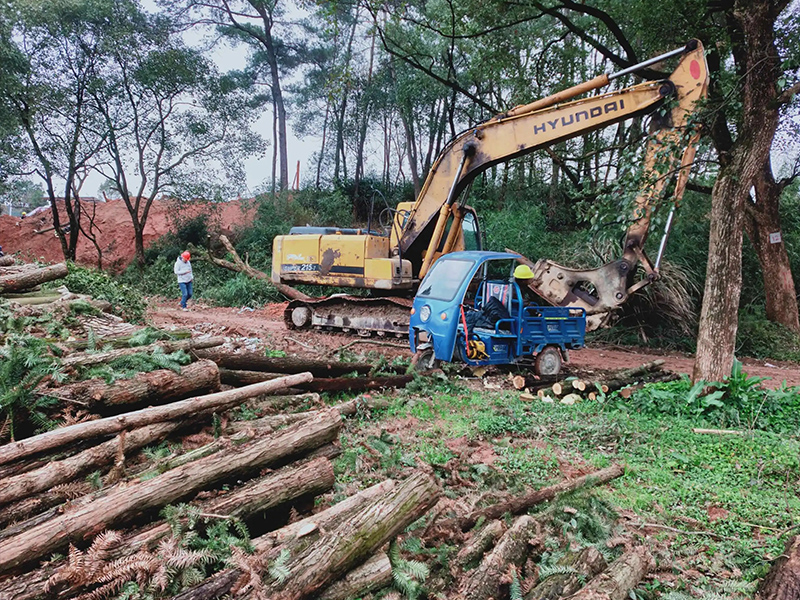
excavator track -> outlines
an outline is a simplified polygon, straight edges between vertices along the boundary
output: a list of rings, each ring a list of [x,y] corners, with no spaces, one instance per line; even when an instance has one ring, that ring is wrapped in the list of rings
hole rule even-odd
[[[396,337],[407,337],[409,326],[409,312],[413,302],[411,298],[393,297],[366,297],[341,294],[337,294],[328,297],[310,301],[296,300],[290,301],[284,312],[284,320],[288,329],[314,328],[358,334],[363,337],[392,335]]]

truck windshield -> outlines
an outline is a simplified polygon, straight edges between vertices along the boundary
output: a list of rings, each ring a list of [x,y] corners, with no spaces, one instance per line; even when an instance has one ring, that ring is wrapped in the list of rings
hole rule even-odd
[[[474,261],[457,259],[439,259],[434,264],[424,280],[417,295],[421,297],[448,302],[452,300],[466,276],[474,264]]]

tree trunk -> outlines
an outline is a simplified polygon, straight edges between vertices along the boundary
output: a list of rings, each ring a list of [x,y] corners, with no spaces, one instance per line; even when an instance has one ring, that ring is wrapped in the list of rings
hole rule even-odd
[[[169,504],[230,479],[252,473],[292,456],[299,456],[337,438],[342,420],[337,411],[330,411],[242,447],[233,448],[166,473],[153,479],[124,487],[63,515],[52,519],[5,541],[0,559],[0,572],[7,572],[62,548],[71,541],[76,541],[127,521],[136,516]]]
[[[141,353],[149,353],[158,348],[165,353],[170,353],[180,350],[193,350],[206,349],[222,345],[226,340],[222,337],[211,337],[203,339],[194,339],[159,342],[146,346],[124,348],[95,353],[81,353],[72,355],[62,359],[61,364],[66,367],[86,366],[108,362],[121,357]]]
[[[570,600],[623,600],[629,597],[630,591],[635,588],[647,573],[654,563],[653,559],[646,547],[640,546],[624,554],[611,565],[608,570],[597,576],[587,585],[571,597]]]
[[[582,488],[606,483],[624,474],[624,466],[615,464],[609,467],[578,478],[564,481],[554,485],[530,492],[521,496],[515,497],[505,502],[501,502],[485,508],[477,510],[465,517],[457,518],[453,520],[460,527],[461,531],[465,531],[474,526],[479,519],[491,520],[500,518],[504,513],[518,514],[537,504],[550,500],[561,494],[571,492]],[[451,522],[446,521],[439,524],[439,527],[447,527]]]
[[[756,600],[797,600],[800,596],[800,536],[793,536],[787,542],[783,554],[775,560],[768,574],[759,586],[756,596]]]
[[[57,485],[69,482],[86,473],[113,463],[120,450],[125,454],[159,440],[187,424],[186,421],[171,421],[163,423],[158,423],[134,430],[63,460],[51,462],[39,469],[4,479],[0,491],[0,505],[20,500],[51,488]]]
[[[92,407],[99,405],[103,407],[113,407],[118,405],[137,404],[160,405],[183,399],[191,395],[201,395],[218,391],[220,386],[219,368],[213,361],[202,360],[182,367],[180,373],[166,369],[137,374],[134,378],[118,380],[109,385],[102,379],[92,379],[62,386],[52,391],[44,391],[61,399],[86,404]]]
[[[368,373],[373,369],[372,365],[365,363],[351,363],[332,361],[307,359],[296,357],[268,357],[256,352],[242,353],[231,353],[220,350],[200,350],[193,353],[198,357],[212,360],[220,367],[232,370],[240,370],[261,371],[269,373],[295,373],[301,371],[308,371],[316,377],[334,377],[346,375],[355,372],[362,375]]]
[[[310,373],[301,373],[249,386],[188,399],[163,406],[144,409],[120,415],[59,428],[21,441],[10,443],[0,447],[0,465],[81,440],[107,435],[155,423],[184,417],[190,414],[196,415],[223,410],[240,403],[245,399],[299,384],[312,379]]]
[[[323,493],[334,485],[334,471],[329,460],[320,457],[301,466],[291,466],[218,497],[210,500],[193,503],[202,513],[233,516],[245,520],[255,515],[291,502],[301,497]],[[55,580],[47,594],[48,599],[73,597],[82,591],[83,586],[73,585],[58,580],[58,571],[65,566],[63,562],[55,565],[48,564],[40,569],[0,583],[0,597],[9,600],[34,600],[45,597],[45,587],[49,579],[55,575]],[[143,531],[125,536],[119,546],[111,551],[109,560],[116,560],[130,556],[142,550],[154,550],[161,540],[170,535],[172,530],[169,524],[163,523],[146,527]]]
[[[362,565],[354,569],[340,580],[334,583],[319,595],[319,600],[346,600],[350,598],[360,598],[372,591],[388,586],[392,581],[392,567],[388,557],[385,552],[379,552],[369,559]]]
[[[64,262],[53,265],[32,271],[0,276],[0,293],[17,292],[51,281],[63,278],[68,275],[68,269]]]
[[[510,565],[521,566],[527,557],[528,542],[537,532],[539,525],[533,517],[525,515],[516,519],[514,523],[502,537],[492,552],[486,556],[481,563],[462,583],[459,587],[459,598],[466,600],[484,600],[501,597],[501,586]]]
[[[589,546],[578,552],[569,552],[556,563],[560,566],[573,567],[574,573],[557,574],[547,578],[539,583],[525,596],[525,600],[556,600],[560,598],[565,598],[576,592],[581,586],[583,581],[594,577],[606,569],[606,561],[595,547]]]
[[[742,277],[741,260],[744,204],[759,172],[767,160],[778,122],[778,107],[775,96],[780,63],[774,37],[774,25],[778,15],[771,0],[736,0],[729,18],[736,29],[734,53],[737,70],[741,75],[742,103],[742,119],[737,139],[728,155],[721,156],[722,168],[713,188],[710,227],[709,254],[693,376],[694,380],[721,381],[730,375],[734,355]]]
[[[746,202],[745,230],[751,243],[757,254],[761,268],[766,302],[766,315],[769,320],[783,325],[796,332],[800,332],[800,322],[798,318],[798,305],[795,285],[787,252],[781,229],[781,222],[779,210],[780,198],[784,186],[774,179],[769,156],[757,175],[755,181],[755,203]]]

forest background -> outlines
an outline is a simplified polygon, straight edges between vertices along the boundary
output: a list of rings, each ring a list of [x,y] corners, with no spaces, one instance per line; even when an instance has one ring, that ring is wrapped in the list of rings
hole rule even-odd
[[[797,113],[800,13],[790,0],[542,1],[287,2],[224,0],[142,3],[129,0],[13,0],[0,7],[0,180],[4,193],[21,194],[35,184],[67,223],[55,223],[65,258],[72,259],[80,235],[92,236],[92,224],[80,204],[87,180],[100,176],[103,192],[126,202],[133,223],[137,262],[125,277],[151,293],[168,289],[174,255],[189,244],[204,245],[215,226],[213,207],[243,192],[245,160],[264,152],[272,161],[252,226],[237,233],[236,247],[255,266],[269,271],[272,238],[297,224],[364,225],[370,216],[416,196],[433,161],[451,137],[497,113],[608,72],[620,70],[697,38],[704,42],[712,77],[709,99],[699,116],[705,132],[667,252],[663,281],[629,303],[616,327],[599,335],[615,340],[698,350],[697,378],[720,381],[730,370],[734,353],[800,359],[797,295],[793,275],[800,267]],[[569,266],[592,267],[616,258],[641,174],[639,170],[648,130],[646,117],[621,123],[490,169],[474,181],[468,202],[479,211],[489,249],[513,248],[533,260],[546,256]],[[279,299],[270,286],[199,265],[200,294],[237,303]],[[206,215],[186,222],[176,208],[175,234],[146,249],[142,236],[152,203],[162,198],[209,203]],[[297,137],[312,136],[319,144],[301,181],[292,182],[287,146],[291,130]],[[244,69],[226,71],[212,60],[220,45],[247,55]],[[636,73],[647,79],[665,78],[672,66],[665,63]],[[252,126],[266,111],[272,114],[272,132],[261,137]],[[612,84],[611,90],[638,82],[633,75]],[[660,211],[651,231],[659,232],[667,210]]]

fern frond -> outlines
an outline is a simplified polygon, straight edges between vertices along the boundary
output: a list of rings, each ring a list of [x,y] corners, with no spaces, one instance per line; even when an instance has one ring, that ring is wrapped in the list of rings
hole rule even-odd
[[[575,574],[579,572],[574,567],[565,565],[553,565],[551,566],[541,566],[539,573],[539,580],[542,581],[555,575],[562,575]]]
[[[283,583],[288,578],[291,573],[286,564],[290,557],[290,553],[288,549],[282,549],[278,557],[268,567],[268,572],[271,577],[279,583]]]

